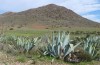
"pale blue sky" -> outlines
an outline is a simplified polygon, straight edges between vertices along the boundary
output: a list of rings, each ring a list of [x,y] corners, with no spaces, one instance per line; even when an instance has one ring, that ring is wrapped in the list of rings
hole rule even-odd
[[[82,16],[86,18],[90,19],[94,21],[100,22],[100,0],[0,0],[0,13],[3,13],[7,11],[18,12],[26,10],[32,8],[36,8],[44,5],[51,4],[51,3],[63,6],[65,6],[65,7],[70,9]]]

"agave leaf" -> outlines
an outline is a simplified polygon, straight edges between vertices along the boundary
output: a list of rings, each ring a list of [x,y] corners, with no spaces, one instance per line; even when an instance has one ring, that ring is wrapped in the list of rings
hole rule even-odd
[[[38,40],[38,37],[37,37],[33,39],[33,40],[35,44]]]
[[[70,46],[68,45],[66,45],[64,51],[64,57],[69,54],[69,52]]]
[[[80,45],[82,43],[80,42],[78,43],[74,46],[74,49]]]
[[[58,40],[57,42],[58,44],[61,40],[60,39],[60,31],[58,34]]]
[[[64,41],[62,45],[62,49],[63,48],[67,45],[68,45],[70,39],[70,35],[69,34],[64,37]]]

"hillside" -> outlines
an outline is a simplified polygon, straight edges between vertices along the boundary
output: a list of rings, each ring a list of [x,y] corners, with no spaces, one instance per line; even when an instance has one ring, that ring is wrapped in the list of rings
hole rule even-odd
[[[77,14],[71,10],[64,7],[53,4],[51,4],[37,8],[31,9],[25,11],[19,12],[13,13],[15,12],[8,12],[0,15],[0,23],[2,23],[3,21],[4,25],[5,25],[9,27],[11,26],[15,27],[14,26],[26,27],[30,27],[39,28],[39,26],[44,28],[51,27],[100,27],[100,23],[95,22],[82,17],[83,16],[81,16]]]

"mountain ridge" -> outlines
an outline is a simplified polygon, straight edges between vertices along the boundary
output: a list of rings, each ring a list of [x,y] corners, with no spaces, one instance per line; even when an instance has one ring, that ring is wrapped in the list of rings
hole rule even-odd
[[[43,6],[36,8],[30,9],[25,11],[14,13],[12,12],[0,15],[0,22],[2,22],[6,23],[10,25],[10,23],[13,25],[22,25],[27,27],[27,25],[32,27],[32,24],[39,24],[43,25],[47,27],[47,26],[50,27],[100,27],[100,23],[95,22],[88,19],[84,18],[81,16],[77,14],[71,10],[66,8],[62,6],[60,6],[53,4],[48,4],[50,5]]]

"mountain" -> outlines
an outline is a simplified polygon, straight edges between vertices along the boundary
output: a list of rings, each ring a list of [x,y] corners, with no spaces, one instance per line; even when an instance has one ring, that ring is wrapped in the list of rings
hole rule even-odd
[[[5,13],[7,11],[3,10],[0,10],[0,14]]]
[[[31,9],[25,11],[19,12],[13,13],[15,12],[8,12],[1,15],[0,16],[0,22],[1,22],[5,23],[8,27],[11,26],[16,26],[31,27],[36,28],[40,28],[44,27],[42,28],[53,27],[100,27],[100,23],[95,22],[82,17],[82,16],[79,15],[74,12],[73,11],[62,6],[59,6],[54,4],[51,4],[37,8]]]

